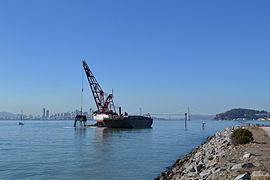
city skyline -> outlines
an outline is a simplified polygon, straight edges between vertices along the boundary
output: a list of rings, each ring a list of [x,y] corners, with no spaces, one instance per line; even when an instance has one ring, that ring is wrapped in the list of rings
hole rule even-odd
[[[8,112],[0,112],[0,114],[3,113],[8,113],[7,116],[0,115],[0,120],[73,120],[77,114],[81,114],[81,111],[77,109],[75,110],[63,112],[49,113],[50,111],[49,109],[43,108],[39,115],[34,115],[30,113],[26,114],[25,115],[23,111],[19,114],[15,114]],[[92,109],[89,109],[89,113],[88,111],[83,111],[82,114],[87,116],[90,121],[92,117]]]
[[[82,60],[85,59],[105,92],[110,93],[114,88],[114,100],[115,104],[131,114],[138,114],[140,107],[144,112],[155,113],[170,113],[185,112],[189,106],[194,111],[201,114],[215,114],[234,108],[246,108],[270,111],[270,87],[268,83],[270,61],[269,60],[270,25],[266,23],[270,14],[268,9],[270,2],[244,0],[224,2],[218,2],[213,0],[193,2],[172,0],[168,2],[160,1],[104,1],[100,2],[86,1],[38,1],[30,0],[13,2],[9,1],[2,2],[0,7],[1,23],[0,36],[1,40],[0,47],[2,51],[0,55],[0,79],[1,85],[0,92],[0,110],[19,114],[22,109],[25,113],[39,114],[43,106],[49,107],[57,112],[63,112],[71,109],[80,108],[81,100]],[[85,77],[84,84],[83,109],[96,108]]]

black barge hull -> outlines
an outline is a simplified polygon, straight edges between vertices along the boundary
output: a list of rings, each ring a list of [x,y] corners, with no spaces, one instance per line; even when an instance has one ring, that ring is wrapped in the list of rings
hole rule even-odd
[[[127,117],[123,117],[108,119],[104,119],[103,122],[106,127],[111,128],[150,128],[152,126],[153,120],[153,119],[149,117],[139,116],[129,116]]]

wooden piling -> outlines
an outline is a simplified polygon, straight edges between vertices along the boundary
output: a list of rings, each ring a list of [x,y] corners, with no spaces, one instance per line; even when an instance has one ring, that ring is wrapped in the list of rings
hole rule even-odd
[[[187,113],[185,113],[185,128],[187,128]]]

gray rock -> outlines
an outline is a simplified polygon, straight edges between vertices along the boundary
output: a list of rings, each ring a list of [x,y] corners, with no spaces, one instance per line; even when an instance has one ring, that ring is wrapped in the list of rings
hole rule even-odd
[[[196,157],[198,158],[194,159],[194,161],[197,165],[201,160],[201,158],[200,157]]]
[[[237,170],[242,168],[242,164],[236,164],[232,166],[231,170]]]
[[[185,174],[189,177],[193,177],[198,175],[198,173],[194,172],[190,172],[187,174]]]
[[[204,165],[202,164],[200,164],[196,166],[196,170],[197,172],[201,172],[201,171],[204,167]]]
[[[197,152],[194,156],[195,159],[201,156],[203,154],[201,152]]]
[[[242,168],[245,168],[254,167],[253,163],[247,162],[246,163],[242,163]]]
[[[255,166],[251,163],[247,162],[244,163],[236,164],[230,169],[233,170],[239,170],[239,169],[252,167]]]
[[[210,160],[204,159],[202,164],[203,164],[207,165],[209,161]]]
[[[183,169],[187,169],[191,164],[190,163],[186,163],[183,165]]]
[[[186,173],[191,172],[195,172],[195,171],[194,167],[191,163],[185,170]]]
[[[233,180],[249,180],[250,179],[250,175],[248,173],[244,173],[244,174],[239,175]]]
[[[269,176],[269,173],[266,171],[254,171],[253,173],[252,171],[251,177],[256,176]]]
[[[206,179],[211,173],[212,172],[208,169],[203,170],[200,174],[200,176],[202,179]]]
[[[219,152],[219,156],[222,157],[224,157],[227,153],[227,151],[225,150],[223,150]]]
[[[215,171],[215,168],[213,167],[209,167],[211,168],[208,168],[211,172],[212,175]]]
[[[176,167],[172,168],[173,175],[174,174],[176,173],[179,172],[179,167]]]
[[[214,173],[218,173],[225,170],[224,168],[217,167],[216,169],[215,167]]]
[[[245,153],[247,154],[244,154],[243,158],[246,159],[250,158],[251,154],[249,153]]]
[[[181,176],[180,178],[180,175],[174,175],[172,178],[176,180],[180,180]]]
[[[212,167],[216,165],[217,163],[217,161],[215,160],[210,160],[207,165],[207,167]]]
[[[208,157],[208,160],[213,160],[214,158],[212,155]]]

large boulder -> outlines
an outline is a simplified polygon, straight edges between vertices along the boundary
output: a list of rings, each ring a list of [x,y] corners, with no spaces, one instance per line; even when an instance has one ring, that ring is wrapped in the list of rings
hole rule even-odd
[[[202,164],[200,164],[196,166],[196,171],[200,173],[204,167],[204,165]]]
[[[237,170],[245,168],[253,167],[254,165],[253,164],[249,162],[247,162],[243,163],[236,164],[230,169],[233,170]]]
[[[249,180],[250,179],[250,175],[248,173],[244,173],[244,174],[239,175],[233,180]]]

